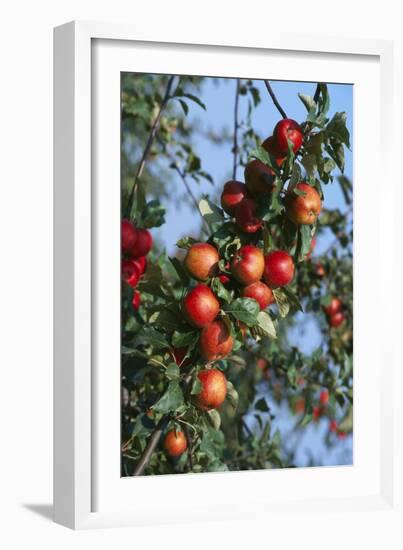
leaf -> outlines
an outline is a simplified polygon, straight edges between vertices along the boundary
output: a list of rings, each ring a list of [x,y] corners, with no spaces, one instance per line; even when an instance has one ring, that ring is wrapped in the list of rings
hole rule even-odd
[[[166,391],[156,404],[154,404],[151,408],[155,410],[164,414],[176,410],[184,404],[184,399],[182,391],[177,381],[170,382]]]
[[[316,103],[311,96],[299,93],[298,94],[299,98],[302,102],[309,113],[310,112],[315,113],[317,107]]]
[[[161,349],[170,348],[169,344],[164,335],[155,329],[151,327],[144,326],[140,330],[134,339],[134,343],[135,347],[141,344],[148,344],[152,345],[155,349]]]
[[[192,331],[182,332],[175,330],[173,334],[171,339],[172,345],[176,348],[180,348],[188,346],[198,339],[199,333],[196,331]]]
[[[347,205],[350,205],[352,201],[352,186],[351,182],[347,177],[343,176],[340,176],[337,178],[341,188],[344,198],[345,201]]]
[[[187,286],[189,283],[189,278],[181,262],[175,257],[169,257],[169,259],[175,270],[183,286]]]
[[[179,102],[184,112],[185,116],[188,114],[189,110],[189,108],[185,101],[181,100],[183,99],[178,99]]]
[[[207,411],[207,417],[210,423],[215,430],[219,430],[219,429],[221,425],[221,417],[219,412],[215,409],[210,409],[212,410]]]
[[[206,111],[207,109],[206,105],[196,96],[192,94],[188,93],[183,93],[183,97],[185,97],[190,100],[194,102]]]
[[[221,282],[218,277],[215,277],[212,282],[212,289],[215,294],[221,299],[228,303],[230,303],[232,299],[232,296],[230,292],[225,287]]]
[[[170,380],[179,380],[180,375],[180,371],[179,366],[175,363],[171,362],[168,366],[165,372],[166,377]]]
[[[237,391],[233,385],[230,381],[227,381],[227,392],[226,397],[231,404],[235,409],[238,407],[239,399],[239,395]]]
[[[156,312],[150,317],[150,321],[159,326],[160,326],[169,331],[175,330],[178,326],[181,320],[180,316],[174,313],[166,308]]]
[[[346,126],[347,116],[345,112],[337,112],[326,126],[326,133],[329,138],[333,138],[344,144],[350,149],[350,137],[349,132]]]
[[[295,192],[299,191],[297,190],[299,189],[295,189],[295,186],[302,181],[302,174],[301,169],[298,163],[296,162],[295,161],[292,171],[290,181],[289,180],[288,190],[292,190]]]
[[[286,295],[283,289],[279,288],[277,289],[272,289],[273,295],[275,299],[276,303],[278,307],[280,316],[284,318],[285,317],[287,316],[290,310],[290,305]]]
[[[299,246],[300,250],[299,257],[303,260],[310,251],[312,238],[311,229],[309,225],[301,225],[298,230],[299,236]]]
[[[284,287],[283,290],[286,296],[291,308],[296,311],[299,311],[304,312],[303,306],[302,305],[297,295],[288,287]]]
[[[229,305],[223,307],[227,314],[228,313],[233,315],[237,319],[243,322],[248,326],[252,326],[256,325],[257,321],[257,317],[259,312],[259,305],[256,300],[249,298],[239,298],[235,300]]]
[[[190,393],[191,395],[195,395],[200,394],[203,388],[202,384],[198,376],[195,376],[193,380],[193,381]]]
[[[188,249],[193,245],[199,242],[199,241],[191,237],[185,237],[177,241],[176,246],[179,248],[184,249]]]
[[[270,410],[264,397],[260,398],[255,404],[255,409],[261,412],[267,412]]]
[[[307,154],[300,160],[303,165],[308,175],[309,176],[313,176],[315,172],[317,169],[317,158],[315,154]]]
[[[145,208],[142,213],[142,226],[145,228],[159,227],[165,223],[165,207],[161,205],[158,200],[152,200],[146,204]]]
[[[224,216],[222,210],[213,203],[206,198],[202,198],[199,202],[199,209],[203,217],[209,224],[216,223],[222,223],[224,220]]]
[[[274,339],[277,338],[276,330],[272,319],[269,313],[264,311],[260,311],[257,316],[258,324],[257,322],[256,331],[262,336],[266,336]]]
[[[295,366],[292,366],[287,369],[287,376],[288,380],[292,386],[296,387],[297,377],[297,368],[296,370]]]

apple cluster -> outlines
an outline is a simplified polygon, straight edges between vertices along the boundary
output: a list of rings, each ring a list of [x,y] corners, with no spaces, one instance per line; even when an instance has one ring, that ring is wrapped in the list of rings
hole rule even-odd
[[[146,271],[147,267],[147,256],[152,247],[153,241],[151,233],[147,229],[135,227],[137,226],[127,219],[123,219],[121,226],[121,248],[123,257],[121,266],[122,274],[122,279],[130,286],[135,289],[140,279]],[[133,309],[137,311],[139,309],[141,298],[139,290],[134,290],[132,301]]]
[[[335,328],[339,327],[344,321],[345,317],[342,311],[342,306],[343,306],[342,302],[338,297],[333,297],[328,305],[322,307],[326,315],[328,323],[330,327]]]

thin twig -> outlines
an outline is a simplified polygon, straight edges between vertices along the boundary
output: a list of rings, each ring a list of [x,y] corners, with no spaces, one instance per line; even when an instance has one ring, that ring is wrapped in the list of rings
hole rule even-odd
[[[283,108],[281,106],[277,99],[271,86],[269,80],[264,80],[267,90],[274,104],[280,113],[283,118],[286,119],[287,115]]]
[[[234,125],[233,148],[233,171],[232,176],[233,180],[236,180],[237,165],[238,155],[238,132],[239,124],[238,120],[239,100],[241,81],[240,79],[237,79],[236,86],[235,102],[234,111]]]
[[[150,133],[141,159],[139,163],[132,187],[130,193],[127,205],[127,212],[130,216],[134,194],[138,183],[139,178],[141,178],[142,173],[144,169],[145,163],[155,137],[161,118],[162,112],[170,98],[170,95],[174,80],[175,76],[170,76],[166,88],[165,93],[159,108],[158,112],[154,121],[152,125]]]
[[[188,428],[185,424],[184,426],[184,433],[186,438],[188,450],[188,462],[189,470],[193,472],[193,466],[192,447],[192,438]]]
[[[138,462],[134,471],[133,476],[139,476],[143,474],[144,469],[148,463],[155,449],[158,444],[162,434],[166,427],[169,421],[169,416],[163,416],[159,422],[155,430],[151,436],[146,447],[143,452]]]

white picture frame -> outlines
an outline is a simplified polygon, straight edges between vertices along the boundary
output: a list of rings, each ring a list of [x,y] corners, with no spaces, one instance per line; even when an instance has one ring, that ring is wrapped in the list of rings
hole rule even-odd
[[[54,51],[55,105],[55,414],[54,475],[55,521],[75,529],[174,522],[197,520],[246,518],[282,513],[297,514],[303,504],[305,513],[314,514],[339,511],[386,512],[397,519],[398,470],[395,441],[399,412],[392,397],[398,359],[394,344],[398,339],[395,325],[386,322],[376,328],[371,321],[370,295],[386,315],[392,308],[387,292],[395,282],[393,270],[378,269],[382,259],[393,255],[394,239],[383,237],[393,234],[393,217],[385,204],[395,204],[394,185],[385,188],[384,203],[378,203],[375,193],[366,195],[365,203],[355,202],[355,419],[354,466],[350,467],[124,478],[120,478],[119,456],[120,428],[120,372],[105,369],[105,362],[119,365],[120,341],[119,308],[119,249],[120,227],[119,186],[100,184],[105,181],[118,181],[120,163],[118,144],[120,103],[116,103],[117,75],[123,70],[177,74],[208,74],[292,79],[354,82],[356,89],[354,108],[355,139],[354,152],[355,197],[364,184],[375,190],[380,173],[387,177],[393,153],[393,43],[382,41],[275,35],[226,42],[204,32],[202,37],[182,35],[151,36],[129,25],[102,23],[72,22],[55,29]],[[211,503],[208,491],[220,483],[222,497]],[[373,118],[371,127],[376,139],[365,130],[369,107]],[[270,60],[270,76],[262,63],[263,59]],[[375,224],[368,212],[377,212]],[[371,349],[365,349],[364,341],[371,342]],[[106,300],[103,288],[111,289]],[[270,490],[261,492],[264,483]],[[197,504],[191,495],[198,493]],[[162,494],[156,503],[156,491]]]

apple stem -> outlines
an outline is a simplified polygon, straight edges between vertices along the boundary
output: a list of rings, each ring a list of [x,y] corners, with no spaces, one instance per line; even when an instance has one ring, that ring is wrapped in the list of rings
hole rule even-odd
[[[280,113],[283,118],[286,119],[288,118],[286,113],[278,101],[270,84],[269,80],[264,80],[267,90],[274,104]]]

